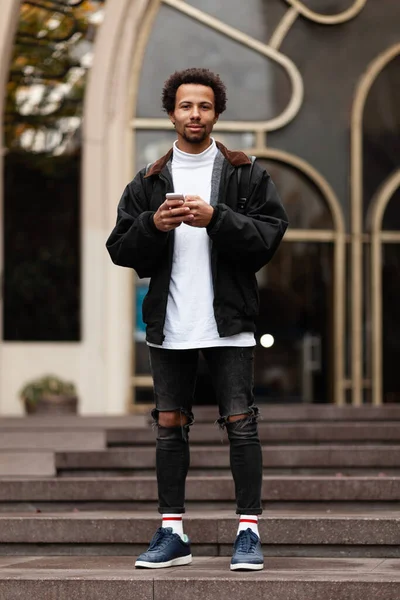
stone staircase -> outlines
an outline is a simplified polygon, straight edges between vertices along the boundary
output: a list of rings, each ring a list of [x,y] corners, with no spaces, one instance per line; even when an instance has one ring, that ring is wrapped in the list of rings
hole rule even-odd
[[[400,406],[371,407],[281,406],[264,406],[260,430],[263,447],[264,469],[263,501],[265,510],[259,524],[267,566],[259,573],[229,572],[229,559],[237,525],[232,482],[229,469],[229,447],[224,433],[214,425],[215,410],[199,406],[191,433],[191,469],[187,484],[187,512],[184,531],[191,537],[194,560],[192,566],[151,572],[133,569],[134,557],[145,549],[160,521],[157,512],[157,492],[154,471],[154,434],[145,417],[17,418],[0,419],[0,600],[131,599],[139,600],[245,598],[250,594],[257,600],[317,599],[354,600],[400,600]]]

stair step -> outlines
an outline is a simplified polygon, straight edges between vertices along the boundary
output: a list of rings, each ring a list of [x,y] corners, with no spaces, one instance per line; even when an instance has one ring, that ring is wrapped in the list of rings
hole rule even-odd
[[[308,510],[268,510],[259,518],[259,529],[264,548],[271,547],[273,552],[280,546],[362,546],[361,551],[372,552],[371,548],[393,547],[388,551],[392,557],[395,551],[400,558],[400,510],[362,511],[319,511],[308,506]],[[160,523],[160,516],[155,512],[119,512],[105,511],[44,514],[0,514],[0,554],[4,545],[9,544],[12,549],[16,544],[99,545],[147,545]],[[189,512],[184,519],[185,532],[189,535],[193,546],[206,545],[215,547],[216,555],[226,554],[221,547],[226,546],[229,554],[237,529],[238,517],[231,511]]]
[[[379,406],[367,405],[359,406],[338,406],[331,404],[266,404],[260,403],[259,405],[261,414],[264,421],[270,422],[333,421],[368,421],[375,422],[380,420],[387,421],[400,421],[400,404],[387,404]],[[214,422],[217,417],[217,408],[214,406],[194,406],[195,419],[197,423]]]
[[[58,430],[54,429],[46,430],[2,430],[0,436],[0,450],[9,450],[13,449],[20,450],[53,450],[57,451],[78,450],[100,450],[106,448],[106,432],[103,430],[70,430],[62,428]]]
[[[266,476],[336,476],[344,477],[361,476],[367,477],[400,476],[400,467],[395,469],[387,468],[383,470],[380,468],[316,468],[312,467],[306,468],[264,468],[262,473]],[[57,476],[61,478],[110,478],[144,476],[155,476],[155,468],[152,469],[87,469],[79,470],[71,469],[61,470],[57,472]],[[191,468],[190,471],[192,477],[227,477],[231,475],[231,470],[228,468],[223,469],[203,468]]]
[[[56,475],[55,453],[48,451],[43,451],[39,452],[30,450],[28,451],[0,451],[0,477],[21,476],[52,476]]]
[[[311,446],[264,446],[262,450],[264,468],[371,468],[395,468],[400,469],[400,445],[336,445],[322,446],[315,445]],[[101,451],[77,452],[70,452],[56,453],[56,466],[58,470],[70,470],[155,469],[155,452],[154,447],[137,447],[121,449],[114,448]],[[222,446],[205,446],[197,447],[191,454],[191,470],[202,468],[225,469],[229,468],[229,445]]]
[[[165,600],[187,598],[194,600],[234,598],[238,600],[252,598],[274,600],[286,600],[291,597],[300,600],[319,600],[323,598],[334,598],[338,600],[364,600],[370,598],[376,600],[397,600],[400,596],[400,559],[335,559],[301,558],[269,558],[263,571],[247,573],[229,571],[229,558],[201,557],[194,559],[192,565],[158,570],[135,570],[132,557],[51,557],[21,560],[6,559],[0,566],[0,597],[9,600],[30,600],[38,598],[42,600],[86,600],[90,598],[100,598],[104,600],[131,600],[135,598],[142,600]]]
[[[52,502],[87,502],[92,501],[105,502],[138,502],[155,501],[157,497],[157,487],[155,477],[146,476],[138,477],[86,478],[39,478],[35,479],[21,478],[2,478],[0,482],[0,503],[11,502],[31,502],[35,501]],[[357,476],[342,477],[326,476],[264,476],[263,492],[262,497],[264,501],[361,501],[394,502],[400,500],[400,477],[392,476],[379,477]],[[229,476],[217,477],[187,477],[186,496],[188,501],[234,501],[233,479]]]
[[[2,416],[0,420],[0,431],[42,430],[70,430],[74,431],[79,430],[85,430],[89,431],[98,430],[104,430],[108,428],[114,428],[131,429],[137,427],[147,427],[149,419],[147,415],[102,416],[61,415],[56,416],[29,415],[31,416],[11,417],[6,417]]]
[[[400,423],[392,422],[377,422],[373,423],[359,422],[294,423],[271,423],[259,422],[259,435],[262,443],[283,442],[292,444],[316,442],[325,443],[341,442],[346,443],[365,442],[369,444],[377,441],[388,444],[395,442],[400,442]],[[109,446],[121,446],[154,445],[155,435],[149,428],[123,429],[112,429],[107,429],[107,442]],[[205,445],[220,444],[227,439],[226,433],[220,430],[217,426],[210,424],[195,424],[190,431],[190,444],[201,444]]]

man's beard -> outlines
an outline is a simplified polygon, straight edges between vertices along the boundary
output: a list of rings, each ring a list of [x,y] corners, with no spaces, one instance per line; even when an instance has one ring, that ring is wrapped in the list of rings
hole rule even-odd
[[[205,128],[202,129],[201,135],[197,134],[188,134],[184,129],[183,137],[186,141],[191,143],[194,144],[199,144],[203,142],[206,138],[207,136],[207,132]],[[190,136],[195,136],[193,137]]]

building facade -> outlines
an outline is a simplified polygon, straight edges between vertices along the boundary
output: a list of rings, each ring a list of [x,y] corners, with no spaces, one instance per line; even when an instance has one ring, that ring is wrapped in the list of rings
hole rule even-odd
[[[396,368],[400,354],[400,151],[400,13],[393,0],[333,0],[321,14],[321,3],[296,0],[189,0],[52,0],[20,2],[5,0],[0,28],[0,98],[3,177],[1,181],[3,253],[2,340],[0,344],[0,414],[17,414],[22,411],[17,392],[27,380],[51,372],[76,382],[79,392],[81,413],[119,414],[148,407],[151,397],[151,381],[139,308],[149,282],[137,280],[133,273],[111,265],[104,243],[115,222],[116,206],[123,189],[138,169],[165,153],[175,138],[169,121],[159,107],[162,84],[173,70],[202,65],[219,73],[228,87],[228,108],[216,127],[215,136],[228,146],[257,156],[274,178],[290,218],[290,228],[273,262],[259,273],[261,308],[257,331],[255,391],[260,402],[276,401],[375,404],[400,401]],[[206,375],[201,370],[197,392],[200,403],[213,402]]]

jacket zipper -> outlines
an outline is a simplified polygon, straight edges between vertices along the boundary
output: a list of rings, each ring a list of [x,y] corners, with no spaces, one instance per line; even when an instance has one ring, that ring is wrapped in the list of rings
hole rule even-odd
[[[212,280],[214,297],[214,316],[216,321],[219,334],[223,337],[225,333],[222,323],[217,322],[217,311],[219,314],[219,309],[220,305],[218,299],[216,291],[217,273],[217,254],[212,244],[211,253],[211,258]],[[219,189],[217,205],[220,201],[221,195],[221,190],[224,189],[226,194],[230,180],[234,173],[236,172],[234,167],[233,167],[225,160],[221,174],[220,187]],[[227,175],[226,173],[230,166],[231,172]],[[217,302],[217,306],[215,307],[215,302]],[[223,197],[222,201],[226,199]]]

